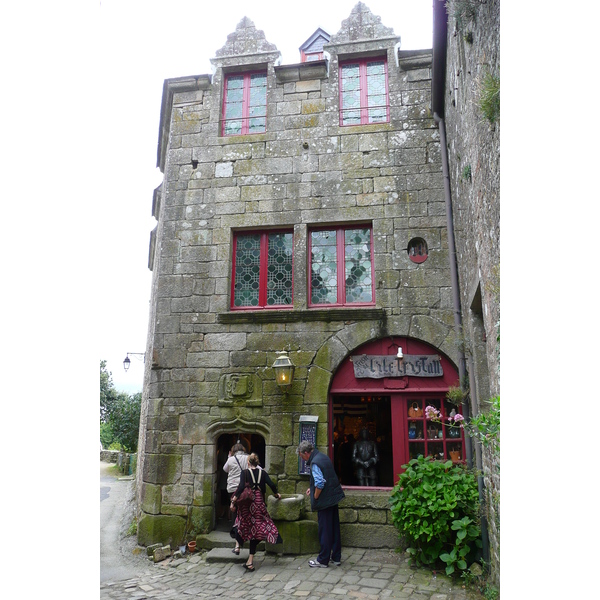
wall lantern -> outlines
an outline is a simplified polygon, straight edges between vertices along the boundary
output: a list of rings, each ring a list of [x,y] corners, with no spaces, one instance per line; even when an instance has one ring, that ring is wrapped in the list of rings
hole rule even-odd
[[[404,356],[401,347],[398,347],[397,355],[396,358],[400,360],[402,360]]]
[[[142,356],[142,359],[137,359],[143,361],[145,358],[145,353],[127,353],[125,358],[123,362],[123,364],[125,372],[127,372],[130,366],[131,362],[130,358],[129,360],[129,355],[136,356]]]
[[[288,389],[291,385],[293,380],[295,368],[287,353],[288,352],[280,352],[272,366],[275,373],[276,384],[284,389]]]

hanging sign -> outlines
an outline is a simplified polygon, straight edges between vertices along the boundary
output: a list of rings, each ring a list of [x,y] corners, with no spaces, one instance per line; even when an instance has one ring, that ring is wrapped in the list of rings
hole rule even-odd
[[[352,358],[354,369],[354,374],[356,378],[384,378],[409,376],[418,377],[439,377],[443,376],[443,372],[441,362],[441,357],[437,355],[405,355],[401,360],[395,355],[357,355]]]
[[[316,449],[317,426],[318,416],[302,415],[300,418],[300,441],[309,441]],[[310,469],[305,461],[299,456],[299,460],[298,473],[302,475],[310,475]]]

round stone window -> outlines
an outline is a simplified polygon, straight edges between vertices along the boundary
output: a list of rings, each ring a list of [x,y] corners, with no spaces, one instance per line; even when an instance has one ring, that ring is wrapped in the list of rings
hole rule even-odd
[[[427,259],[428,255],[428,251],[427,244],[424,239],[420,238],[413,238],[408,245],[408,255],[411,261],[415,263],[422,263]]]

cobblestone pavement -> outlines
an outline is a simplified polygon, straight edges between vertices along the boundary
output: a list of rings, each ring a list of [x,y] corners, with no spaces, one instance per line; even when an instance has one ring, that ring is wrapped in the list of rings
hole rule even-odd
[[[220,598],[250,600],[281,599],[302,599],[310,600],[344,598],[368,600],[399,599],[422,600],[479,600],[484,598],[473,589],[463,589],[460,580],[455,582],[443,574],[409,567],[407,556],[388,550],[344,549],[341,567],[330,564],[327,569],[309,567],[308,560],[314,556],[281,556],[258,551],[254,561],[256,572],[248,572],[242,567],[247,557],[247,548],[238,556],[232,555],[229,549],[223,549],[221,557],[207,560],[208,553],[197,553],[180,560],[169,559],[157,564],[148,563],[151,568],[142,568],[139,576],[123,581],[106,581],[101,584],[101,600],[149,600],[155,598],[192,598],[207,599]]]

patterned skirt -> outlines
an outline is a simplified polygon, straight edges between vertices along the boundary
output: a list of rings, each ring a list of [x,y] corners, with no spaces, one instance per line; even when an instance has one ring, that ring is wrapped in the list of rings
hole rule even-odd
[[[255,500],[249,505],[238,507],[237,515],[235,525],[240,536],[244,541],[251,540],[265,540],[271,544],[283,543],[277,528],[268,513],[262,493],[260,489],[255,489]]]

